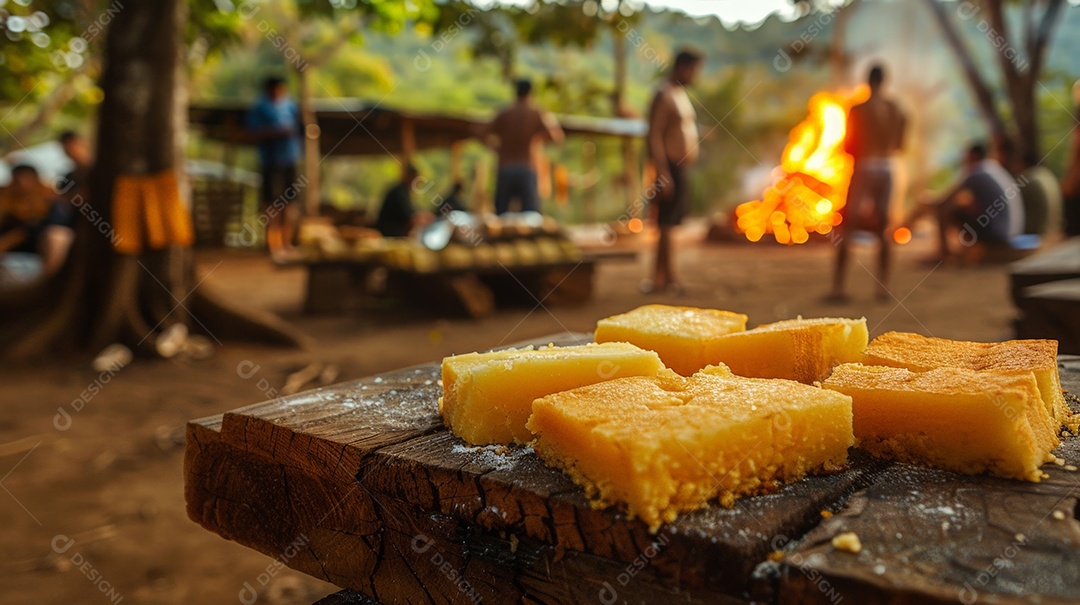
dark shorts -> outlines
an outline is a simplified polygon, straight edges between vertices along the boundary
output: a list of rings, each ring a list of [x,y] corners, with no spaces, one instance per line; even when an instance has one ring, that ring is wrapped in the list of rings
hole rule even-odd
[[[293,202],[300,198],[301,184],[297,182],[297,170],[295,165],[286,165],[282,166],[262,166],[262,180],[260,194],[260,202],[263,207],[283,206]]]
[[[970,246],[978,242],[991,245],[1007,245],[1009,241],[1007,230],[1007,223],[999,222],[992,222],[985,220],[985,214],[973,212],[968,209],[955,206],[949,202],[944,202],[943,210],[946,214],[945,219],[959,229],[959,240],[965,246]]]
[[[655,208],[655,220],[659,226],[672,226],[679,225],[685,217],[689,210],[690,190],[690,182],[687,168],[675,163],[669,163],[669,170],[672,180],[670,187],[671,195],[664,198],[653,195],[652,202]],[[654,190],[659,188],[660,183],[658,181],[654,186]]]
[[[839,211],[843,219],[842,225],[849,230],[861,230],[883,232],[888,223],[888,212],[892,186],[892,171],[887,167],[855,168],[850,182],[845,206]]]
[[[529,166],[521,165],[500,166],[497,175],[495,198],[495,214],[503,214],[509,211],[511,202],[515,199],[520,200],[520,211],[540,211],[540,204],[537,186],[537,172]]]

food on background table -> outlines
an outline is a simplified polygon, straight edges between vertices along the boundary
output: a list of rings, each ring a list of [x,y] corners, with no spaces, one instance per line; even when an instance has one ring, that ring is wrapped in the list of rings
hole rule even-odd
[[[842,363],[859,361],[868,341],[868,333],[865,319],[821,318],[804,319],[800,318],[761,325],[751,330],[729,334],[712,339],[709,344],[708,355],[713,359],[712,363],[724,363],[736,374],[749,377],[790,379],[809,384],[826,379],[833,367]]]
[[[532,265],[541,262],[540,251],[535,242],[529,239],[522,238],[514,241],[513,243],[517,261],[520,265]]]
[[[517,250],[512,242],[497,242],[494,246],[496,264],[507,266],[513,266],[518,264],[518,259]]]
[[[472,445],[527,443],[534,437],[525,426],[535,399],[554,393],[612,379],[640,375],[654,375],[666,369],[657,354],[626,343],[605,343],[578,346],[514,349],[483,353],[472,353],[444,358],[442,368],[443,396],[439,401],[439,408],[446,424],[454,433]]]
[[[673,521],[679,513],[694,510],[718,497],[723,505],[732,506],[736,497],[772,491],[780,481],[793,482],[812,472],[836,470],[846,462],[848,448],[853,445],[851,397],[793,381],[744,378],[733,374],[724,366],[711,366],[687,378],[668,370],[654,376],[620,378],[536,399],[527,427],[536,434],[535,451],[548,463],[563,470],[584,489],[597,506],[624,503],[629,513],[647,522],[653,532],[664,522]]]
[[[594,338],[598,342],[629,342],[645,349],[655,351],[667,366],[682,375],[687,376],[717,361],[708,348],[713,339],[731,333],[745,330],[747,319],[746,315],[721,310],[652,304],[639,307],[629,312],[599,320]]]
[[[850,396],[853,402],[855,436],[863,449],[879,457],[972,474],[987,472],[1003,477],[1039,481],[1042,475],[1039,466],[1053,458],[1049,452],[1059,444],[1056,428],[1040,394],[1038,384],[1032,372],[1012,370],[981,371],[959,368],[938,368],[915,373],[905,368],[845,364],[836,368],[822,386]]]
[[[1040,393],[1050,415],[1058,427],[1065,423],[1075,425],[1078,419],[1071,419],[1072,414],[1065,401],[1060,382],[1057,359],[1058,343],[1053,340],[1014,340],[997,343],[968,342],[929,337],[913,333],[889,332],[874,339],[864,352],[862,364],[901,367],[918,372],[943,367],[951,367],[975,370],[1022,370],[1032,372],[1037,380]]]
[[[539,254],[540,261],[544,263],[556,263],[564,260],[564,252],[558,240],[550,237],[545,237],[534,240]]]
[[[478,267],[488,267],[496,265],[497,261],[494,247],[488,243],[481,243],[473,249],[474,258]]]
[[[472,267],[474,264],[474,260],[471,248],[461,244],[451,243],[438,253],[441,268],[456,269],[463,269]]]

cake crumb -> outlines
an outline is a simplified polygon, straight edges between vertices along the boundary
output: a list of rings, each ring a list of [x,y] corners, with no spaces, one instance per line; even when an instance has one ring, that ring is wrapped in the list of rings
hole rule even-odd
[[[834,536],[831,542],[833,547],[842,551],[854,553],[859,553],[862,549],[862,544],[857,534],[853,532],[845,532]]]
[[[1026,536],[1022,533],[1016,533],[1014,537],[1016,541],[1016,542],[1023,543],[1026,541]]]
[[[777,563],[781,562],[786,557],[782,551],[773,551],[767,556],[768,560],[772,562]]]
[[[516,534],[510,534],[509,542],[510,546],[510,551],[512,554],[516,552],[519,541]]]
[[[1041,474],[1041,478],[1044,479],[1049,479],[1050,477],[1051,476],[1047,473],[1043,472]]]
[[[1057,520],[1064,520],[1066,516],[1064,512],[1060,510],[1054,510],[1052,514],[1053,518]]]
[[[830,511],[826,510],[822,510],[821,512],[820,510],[820,516],[825,519],[829,519],[833,517],[833,513]]]
[[[1063,458],[1057,457],[1055,455],[1053,462],[1055,464],[1059,466],[1063,466],[1065,465],[1065,461]]]
[[[1065,470],[1072,472],[1073,472],[1077,471],[1078,467],[1074,465],[1069,464],[1064,466]]]

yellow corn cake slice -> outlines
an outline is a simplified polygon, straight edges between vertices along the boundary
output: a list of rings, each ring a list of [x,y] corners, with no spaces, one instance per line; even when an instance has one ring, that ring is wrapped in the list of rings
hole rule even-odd
[[[724,363],[736,374],[749,377],[790,379],[809,384],[825,379],[832,368],[841,363],[858,361],[869,340],[865,319],[821,318],[804,319],[800,318],[761,325],[754,329],[726,335],[710,340],[706,355],[714,363]]]
[[[709,358],[708,346],[711,339],[735,332],[740,332],[746,329],[747,316],[722,310],[653,304],[643,306],[626,313],[600,320],[595,331],[595,342],[629,342],[645,349],[657,352],[665,365],[680,374],[687,376],[716,362]]]
[[[795,481],[814,471],[838,470],[846,461],[848,448],[853,444],[851,399],[845,395],[791,381],[737,377],[724,366],[711,366],[686,379],[670,370],[656,376],[622,378],[536,399],[527,427],[537,436],[533,447],[548,464],[564,470],[577,483],[583,486],[596,507],[624,503],[629,514],[648,523],[653,532],[682,512],[693,511],[718,496],[722,505],[732,506],[736,497],[772,491],[780,481]]]
[[[837,368],[821,386],[850,396],[853,402],[855,435],[861,447],[876,456],[971,474],[987,472],[1003,477],[1039,481],[1041,474],[1039,466],[1050,459],[1049,452],[1060,443],[1049,414],[1041,398],[1037,382],[1030,371],[977,371],[959,368],[939,368],[924,372],[913,372],[905,368],[844,364]]]
[[[442,366],[443,394],[439,401],[439,408],[445,423],[454,433],[473,445],[525,443],[532,439],[532,434],[525,428],[534,398],[615,378],[640,375],[654,375],[666,369],[657,354],[626,343],[606,343],[580,346],[514,349],[483,353],[472,353],[444,358]]]
[[[942,367],[953,367],[974,370],[1026,370],[1034,373],[1043,400],[1057,427],[1070,422],[1071,413],[1065,401],[1060,382],[1057,359],[1058,343],[1053,340],[1014,340],[997,343],[968,342],[929,337],[913,333],[889,332],[874,339],[867,348],[862,359],[863,364],[902,367],[914,371],[925,371]]]

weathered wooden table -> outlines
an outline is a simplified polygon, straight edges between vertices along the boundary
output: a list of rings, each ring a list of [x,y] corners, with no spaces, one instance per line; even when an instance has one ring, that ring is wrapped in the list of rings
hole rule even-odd
[[[188,515],[207,529],[278,559],[282,563],[352,591],[328,598],[325,603],[362,603],[361,592],[381,603],[833,603],[1080,603],[1080,523],[1077,519],[1080,474],[1070,466],[1045,465],[1049,478],[1038,484],[944,472],[876,461],[855,450],[844,473],[805,479],[771,495],[742,499],[731,509],[713,507],[683,516],[654,535],[616,511],[591,509],[580,491],[560,472],[546,468],[529,448],[469,448],[445,430],[438,415],[439,366],[438,362],[254,405],[188,424],[185,468]],[[847,530],[859,534],[863,547],[859,554],[834,550],[830,538]],[[1080,389],[1080,357],[1062,358],[1062,379],[1067,388]],[[1066,439],[1056,453],[1070,465],[1080,465],[1080,439]],[[554,339],[564,344],[588,337]]]

